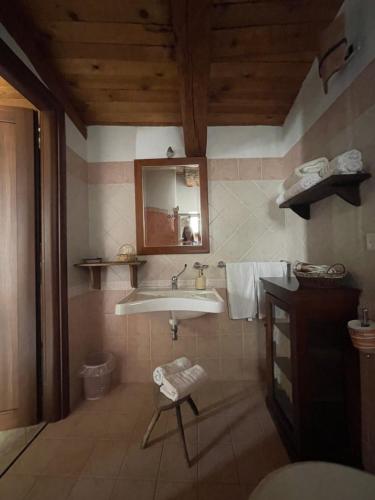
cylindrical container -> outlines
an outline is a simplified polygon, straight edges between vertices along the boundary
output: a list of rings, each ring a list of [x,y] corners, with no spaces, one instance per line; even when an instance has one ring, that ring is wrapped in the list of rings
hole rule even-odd
[[[201,270],[200,268],[198,277],[195,280],[195,288],[198,290],[205,290],[206,288],[206,276],[204,276],[202,268]]]
[[[99,352],[90,354],[82,368],[80,374],[83,377],[85,398],[87,400],[96,400],[102,398],[109,391],[111,384],[111,376],[115,366],[115,359],[112,353]]]

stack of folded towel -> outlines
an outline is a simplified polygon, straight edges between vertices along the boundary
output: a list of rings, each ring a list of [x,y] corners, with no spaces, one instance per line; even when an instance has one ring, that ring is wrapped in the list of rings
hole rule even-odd
[[[363,166],[362,155],[360,151],[356,150],[352,150],[339,155],[329,162],[329,165],[324,167],[320,172],[320,176],[323,178],[329,177],[330,175],[341,174],[354,174],[363,171]]]
[[[159,366],[154,370],[153,375],[154,382],[160,386],[160,392],[173,401],[176,401],[188,395],[202,385],[208,378],[207,374],[203,368],[197,364],[193,366],[190,360],[185,357],[181,357],[170,363]]]
[[[330,161],[324,157],[318,158],[302,165],[296,168],[294,172],[285,180],[282,186],[282,191],[276,200],[277,204],[280,205],[287,200],[308,189],[322,181],[324,179],[332,175],[343,174],[355,174],[363,171],[363,165],[361,152],[357,150],[350,150],[336,157]]]

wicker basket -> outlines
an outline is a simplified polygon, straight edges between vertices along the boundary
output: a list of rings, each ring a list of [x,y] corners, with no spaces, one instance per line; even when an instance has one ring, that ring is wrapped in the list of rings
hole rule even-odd
[[[298,271],[294,269],[293,271],[299,283],[301,288],[336,288],[344,285],[344,279],[347,275],[345,267],[341,264],[333,264],[326,273],[318,272],[306,272]],[[342,271],[340,272],[335,271],[339,266]]]

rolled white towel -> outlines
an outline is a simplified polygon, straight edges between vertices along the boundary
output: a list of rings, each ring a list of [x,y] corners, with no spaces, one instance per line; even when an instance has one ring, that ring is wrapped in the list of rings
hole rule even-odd
[[[162,385],[164,381],[165,377],[169,376],[187,369],[191,367],[192,365],[191,361],[186,357],[180,357],[172,362],[156,367],[153,373],[153,378],[154,382],[158,385]]]
[[[357,150],[352,150],[339,155],[330,161],[328,166],[324,167],[321,171],[320,174],[322,178],[326,178],[332,175],[339,174],[354,174],[363,171],[363,167],[362,156],[361,152]]]
[[[316,173],[318,173],[329,165],[329,160],[325,157],[321,157],[305,163],[296,168],[290,176],[286,178],[282,185],[282,188],[284,192],[290,188],[295,184],[304,176]]]
[[[199,365],[194,365],[192,367],[164,378],[163,384],[160,388],[160,392],[173,401],[176,401],[188,395],[202,385],[208,378],[206,371]]]
[[[300,178],[298,182],[292,186],[285,192],[280,194],[276,200],[279,206],[285,201],[299,194],[322,181],[322,179],[318,173],[315,173],[306,175]]]

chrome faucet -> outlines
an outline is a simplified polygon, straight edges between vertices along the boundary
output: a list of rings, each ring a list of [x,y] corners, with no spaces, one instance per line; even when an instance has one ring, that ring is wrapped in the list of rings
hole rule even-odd
[[[181,274],[186,270],[187,266],[187,264],[185,264],[183,269],[176,275],[172,276],[171,281],[172,286],[172,290],[174,290],[178,289],[178,279]]]

